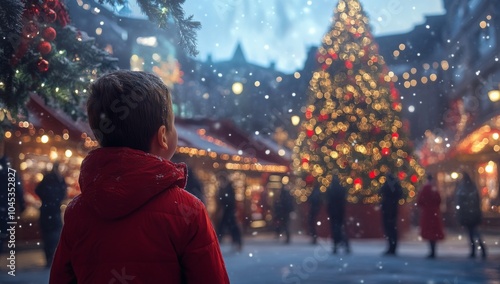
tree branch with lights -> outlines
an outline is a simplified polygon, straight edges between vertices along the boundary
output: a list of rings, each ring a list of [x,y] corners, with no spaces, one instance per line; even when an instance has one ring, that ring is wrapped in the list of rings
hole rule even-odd
[[[58,0],[4,0],[1,5],[0,21],[3,25],[0,29],[0,38],[3,51],[0,55],[0,107],[9,111],[14,118],[19,113],[26,114],[25,106],[30,94],[35,93],[43,98],[50,105],[57,109],[61,109],[75,119],[84,115],[81,102],[85,97],[86,89],[90,81],[101,73],[115,69],[117,60],[104,51],[95,47],[93,38],[69,25],[69,16],[63,3]]]
[[[305,118],[294,148],[294,167],[300,179],[295,195],[301,203],[306,201],[313,185],[319,184],[322,191],[326,191],[333,177],[337,176],[341,182],[348,190],[348,201],[354,203],[378,203],[378,190],[385,181],[385,173],[390,172],[399,178],[404,189],[406,202],[415,196],[416,186],[424,174],[424,170],[414,158],[412,146],[407,133],[407,127],[399,115],[402,108],[398,93],[388,73],[383,57],[379,55],[378,47],[370,31],[369,22],[358,0],[340,0],[335,12],[330,31],[324,36],[322,46],[318,49],[317,60],[320,67],[313,75],[309,85],[310,100],[305,109]]]
[[[90,81],[102,73],[116,68],[116,59],[94,45],[94,39],[70,25],[70,19],[63,0],[3,0],[0,4],[0,43],[2,47],[0,51],[0,107],[9,111],[14,118],[19,112],[25,112],[25,104],[29,97],[30,93],[35,93],[45,99],[46,102],[56,108],[61,109],[75,119],[84,115],[80,103],[85,97],[86,89]],[[192,20],[192,16],[186,18],[181,5],[184,0],[138,0],[138,4],[146,15],[161,28],[165,29],[177,24],[180,44],[192,55],[197,54],[196,47],[195,30],[200,27],[200,23]],[[128,0],[99,0],[100,4],[105,3],[112,5],[124,5]]]

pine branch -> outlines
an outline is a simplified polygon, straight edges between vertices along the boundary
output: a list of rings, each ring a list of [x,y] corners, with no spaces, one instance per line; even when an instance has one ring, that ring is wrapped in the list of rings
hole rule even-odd
[[[190,54],[194,56],[198,54],[196,46],[196,32],[201,26],[200,22],[194,21],[192,15],[186,18],[184,11],[181,6],[184,2],[184,0],[136,0],[139,6],[146,16],[161,29],[168,30],[171,24],[170,21],[173,20],[178,29],[179,45]],[[98,0],[101,4],[106,3],[112,5],[123,5],[127,3],[127,0]]]
[[[12,73],[9,67],[9,61],[14,51],[14,46],[17,46],[22,26],[22,16],[24,5],[23,1],[15,0],[3,0],[0,5],[0,46],[3,46],[0,50],[0,81],[6,81],[4,82],[7,86],[12,79]]]

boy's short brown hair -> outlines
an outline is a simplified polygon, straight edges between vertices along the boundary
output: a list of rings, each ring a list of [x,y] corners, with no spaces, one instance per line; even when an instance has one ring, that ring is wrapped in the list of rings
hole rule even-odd
[[[160,126],[165,125],[168,131],[172,131],[173,123],[172,99],[167,87],[160,78],[153,74],[140,71],[119,70],[103,75],[89,86],[90,95],[87,104],[89,123],[96,138],[102,147],[126,147],[149,152],[153,137],[157,132]]]

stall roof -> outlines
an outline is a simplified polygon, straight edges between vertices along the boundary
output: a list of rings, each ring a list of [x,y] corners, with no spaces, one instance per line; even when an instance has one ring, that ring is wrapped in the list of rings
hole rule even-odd
[[[291,159],[290,151],[285,150],[279,151],[281,148],[272,140],[259,136],[251,136],[239,129],[235,124],[228,120],[198,119],[194,119],[176,118],[176,126],[178,134],[178,147],[187,147],[219,154],[226,154],[230,156],[239,156],[251,159],[254,163],[283,165],[288,166]],[[67,115],[61,111],[55,110],[44,103],[43,99],[38,96],[33,94],[27,104],[27,108],[29,112],[29,122],[36,130],[41,129],[47,131],[51,130],[56,134],[68,133],[73,140],[78,140],[87,135],[93,138],[93,134],[88,124],[80,121],[76,122]]]
[[[197,119],[188,119],[176,118],[176,124],[179,134],[179,146],[186,146],[204,150],[210,150],[219,149],[220,153],[232,155],[238,155],[257,159],[259,163],[285,165],[289,165],[291,160],[289,151],[282,151],[282,156],[278,151],[278,145],[271,140],[257,136],[251,136],[244,132],[229,120]]]
[[[91,133],[91,130],[88,124],[80,121],[75,121],[61,111],[52,108],[46,105],[43,99],[39,96],[35,94],[31,94],[29,100],[26,105],[28,112],[28,122],[37,130],[42,129],[46,132],[51,131],[57,135],[61,135],[65,133],[69,134],[70,139],[77,141],[81,140],[83,133]]]

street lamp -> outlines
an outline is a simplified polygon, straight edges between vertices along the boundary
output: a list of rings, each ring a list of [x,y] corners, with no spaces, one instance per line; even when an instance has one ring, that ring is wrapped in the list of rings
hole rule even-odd
[[[291,121],[294,126],[297,126],[300,122],[300,117],[296,115],[295,115],[291,117]]]
[[[500,100],[500,90],[496,89],[488,91],[488,96],[489,98],[492,102],[496,102]]]
[[[243,84],[239,82],[234,82],[232,86],[232,90],[235,95],[240,95],[243,91]]]
[[[500,100],[500,84],[499,84],[497,89],[493,89],[489,91],[488,90],[488,95],[489,99],[493,102],[496,102]]]

